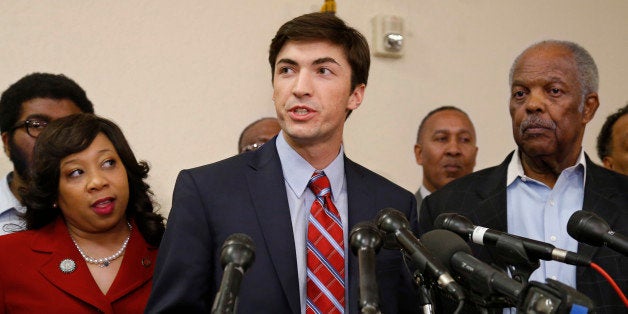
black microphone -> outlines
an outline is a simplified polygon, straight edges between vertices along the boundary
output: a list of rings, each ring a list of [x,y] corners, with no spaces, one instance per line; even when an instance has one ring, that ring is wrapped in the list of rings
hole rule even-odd
[[[523,284],[509,277],[503,272],[479,260],[470,254],[471,250],[461,237],[450,231],[441,229],[437,229],[424,234],[421,239],[425,246],[434,252],[438,252],[436,256],[449,268],[466,287],[479,294],[478,301],[485,301],[496,295],[504,296],[510,302],[506,303],[501,302],[493,305],[489,303],[493,307],[505,307],[516,306],[519,313],[585,313],[595,307],[593,302],[586,296],[575,289],[552,279],[547,279],[547,284],[533,281],[528,284]]]
[[[377,222],[378,228],[387,235],[394,236],[401,247],[411,259],[421,274],[435,281],[439,287],[443,289],[453,296],[459,301],[464,300],[464,293],[462,289],[454,280],[440,261],[433,256],[428,249],[424,247],[408,228],[409,223],[404,214],[397,210],[392,208],[386,208],[379,211]]]
[[[378,288],[376,278],[376,255],[382,246],[383,242],[380,232],[372,222],[362,222],[355,225],[350,232],[350,244],[353,254],[358,257],[359,277],[359,307],[362,313],[381,313],[379,309],[379,301]]]
[[[605,246],[622,254],[628,256],[628,238],[621,234],[615,232],[611,230],[607,222],[597,215],[591,212],[580,210],[574,213],[570,218],[567,225],[567,232],[571,237],[580,242],[595,246]]]
[[[220,287],[218,292],[215,297],[212,309],[212,313],[235,313],[237,297],[242,279],[245,272],[252,264],[255,258],[255,249],[253,241],[248,235],[240,233],[236,233],[229,236],[222,245],[220,258],[224,271]]]
[[[588,266],[592,263],[590,258],[577,253],[557,248],[551,244],[519,236],[513,235],[499,231],[483,227],[473,225],[473,223],[464,216],[453,213],[443,213],[438,216],[434,223],[435,228],[448,230],[456,233],[463,238],[468,238],[474,243],[486,246],[497,246],[498,242],[502,244],[511,243],[513,239],[520,242],[528,256],[536,259],[557,261],[572,265],[583,266]]]
[[[436,229],[426,233],[420,238],[425,247],[436,254],[437,258],[449,269],[463,279],[468,288],[485,296],[497,293],[506,297],[512,302],[516,304],[524,287],[521,283],[509,277],[503,272],[479,260],[471,255],[471,250],[462,238],[449,230]]]

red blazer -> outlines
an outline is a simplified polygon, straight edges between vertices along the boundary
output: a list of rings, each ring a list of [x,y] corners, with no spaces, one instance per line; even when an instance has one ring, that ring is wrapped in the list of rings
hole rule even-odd
[[[0,314],[13,313],[143,313],[152,285],[152,278],[157,249],[147,244],[134,224],[129,242],[118,273],[106,295],[101,292],[88,269],[86,263],[74,246],[63,219],[60,218],[42,229],[19,232],[0,237]],[[76,268],[71,274],[60,271],[60,262],[69,258],[75,262]]]

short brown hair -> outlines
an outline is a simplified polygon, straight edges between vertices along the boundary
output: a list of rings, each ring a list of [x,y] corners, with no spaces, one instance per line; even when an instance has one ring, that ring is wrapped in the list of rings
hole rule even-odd
[[[351,83],[351,91],[353,91],[358,84],[367,84],[370,65],[370,53],[368,43],[362,34],[355,29],[348,26],[344,21],[337,17],[332,13],[317,13],[319,12],[302,15],[291,20],[282,25],[277,32],[270,45],[269,54],[269,61],[271,68],[271,78],[274,79],[275,64],[279,52],[284,45],[288,41],[327,40],[335,44],[342,46],[352,70]]]

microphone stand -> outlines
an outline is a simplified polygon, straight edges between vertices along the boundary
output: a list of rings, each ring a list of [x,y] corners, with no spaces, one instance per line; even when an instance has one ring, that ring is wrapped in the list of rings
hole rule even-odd
[[[418,288],[418,297],[421,313],[426,314],[435,314],[434,309],[432,303],[430,291],[420,271],[416,270],[413,275],[414,281]]]
[[[232,292],[234,291],[238,291],[243,277],[243,270],[233,263],[230,263],[225,266],[224,274],[221,282],[220,289],[216,295],[214,301],[211,313],[214,314],[232,314],[237,313],[237,295]]]

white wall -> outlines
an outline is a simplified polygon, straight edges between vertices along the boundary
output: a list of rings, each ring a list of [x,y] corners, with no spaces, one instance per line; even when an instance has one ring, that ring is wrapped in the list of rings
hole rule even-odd
[[[179,170],[220,160],[236,153],[236,142],[243,127],[259,117],[274,115],[267,51],[270,40],[279,26],[295,16],[318,10],[323,0],[220,1],[192,0],[174,2],[162,0],[96,1],[68,0],[29,1],[5,0],[0,2],[0,90],[4,89],[27,73],[40,71],[66,74],[84,87],[100,115],[113,119],[122,127],[138,157],[149,161],[152,166],[149,181],[164,212],[169,211],[174,181]],[[556,38],[578,42],[590,51],[599,66],[601,107],[587,129],[584,146],[595,161],[595,138],[606,116],[628,101],[628,0],[593,1],[585,0],[528,1],[458,0],[337,0],[337,14],[372,40],[370,19],[377,14],[399,15],[405,19],[407,32],[406,55],[401,59],[373,58],[365,102],[349,119],[345,134],[346,151],[350,157],[412,191],[419,187],[420,169],[415,163],[412,150],[419,121],[429,110],[442,105],[456,105],[467,111],[476,125],[480,148],[476,170],[499,163],[514,146],[507,107],[509,93],[507,78],[512,59],[526,46],[541,39]],[[8,172],[12,167],[7,157],[1,156],[0,173]]]

